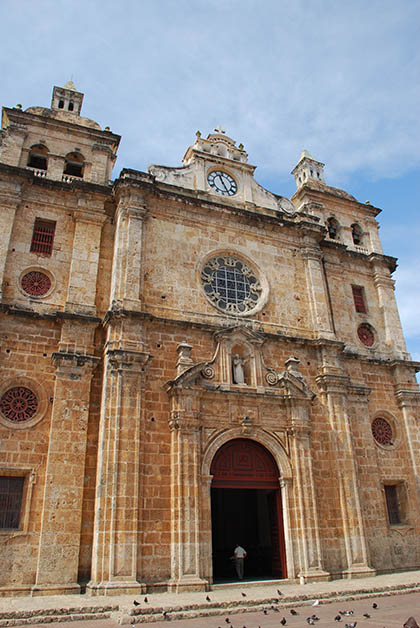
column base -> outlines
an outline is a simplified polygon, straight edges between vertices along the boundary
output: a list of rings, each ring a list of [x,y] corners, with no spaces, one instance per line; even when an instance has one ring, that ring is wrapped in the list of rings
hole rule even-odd
[[[349,568],[342,572],[343,579],[352,579],[369,577],[373,577],[377,575],[377,571],[364,564],[354,564]]]
[[[190,591],[209,591],[209,585],[208,581],[194,576],[186,576],[176,581],[170,580],[167,587],[168,592],[179,593]]]
[[[112,581],[96,583],[91,581],[86,586],[86,594],[92,597],[97,596],[127,595],[138,595],[146,593],[147,588],[145,584],[138,583],[137,581],[123,581],[119,582]]]
[[[68,584],[44,584],[46,585],[38,584],[32,586],[31,591],[31,596],[34,597],[42,596],[63,595],[79,595],[81,590],[80,584],[75,583]]]
[[[307,584],[313,582],[318,582],[327,581],[331,580],[331,573],[327,572],[320,568],[310,568],[310,569],[303,571],[298,574],[298,579],[300,584]]]

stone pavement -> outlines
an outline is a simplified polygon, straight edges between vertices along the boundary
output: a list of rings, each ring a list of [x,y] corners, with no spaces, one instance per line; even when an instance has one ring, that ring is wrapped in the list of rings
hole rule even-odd
[[[123,624],[162,625],[171,620],[176,625],[202,625],[218,628],[228,615],[232,623],[246,614],[249,618],[257,612],[258,624],[254,623],[255,628],[274,625],[279,628],[282,615],[287,616],[287,626],[309,625],[304,621],[309,611],[319,613],[328,607],[330,616],[334,605],[342,607],[363,603],[364,612],[370,607],[373,599],[383,601],[377,606],[384,608],[394,604],[400,616],[395,624],[378,622],[381,613],[375,612],[369,622],[370,628],[400,626],[412,614],[420,621],[420,570],[351,580],[336,580],[303,585],[286,583],[281,581],[248,582],[217,585],[208,593],[198,592],[173,593],[163,592],[137,596],[138,605],[133,605],[133,596],[92,597],[81,595],[0,598],[0,626],[49,623],[82,620],[99,628]],[[299,620],[290,614],[291,607],[301,610]],[[342,626],[352,621],[351,617],[343,617]],[[358,620],[358,627],[362,628],[361,621],[368,621],[362,616]],[[319,606],[311,607],[313,600],[319,600]],[[201,618],[201,624],[195,623],[196,618]],[[234,628],[241,628],[246,624],[242,623]],[[266,623],[271,619],[275,624]]]

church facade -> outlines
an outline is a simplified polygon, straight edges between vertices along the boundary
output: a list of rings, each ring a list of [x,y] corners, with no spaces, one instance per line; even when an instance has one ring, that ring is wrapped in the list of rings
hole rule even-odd
[[[51,107],[3,108],[0,153],[0,359],[0,595],[41,595],[85,591],[91,595],[209,589],[214,583],[236,579],[231,558],[236,542],[246,548],[245,580],[282,579],[304,583],[335,578],[350,578],[420,567],[420,453],[418,367],[407,352],[394,295],[393,273],[397,261],[382,252],[376,217],[381,210],[325,183],[324,165],[304,150],[293,172],[298,190],[289,200],[258,185],[246,151],[219,128],[205,138],[198,132],[180,167],[150,166],[146,173],[124,168],[117,179],[111,180],[120,137],[81,115],[83,95],[71,83],[54,88]]]

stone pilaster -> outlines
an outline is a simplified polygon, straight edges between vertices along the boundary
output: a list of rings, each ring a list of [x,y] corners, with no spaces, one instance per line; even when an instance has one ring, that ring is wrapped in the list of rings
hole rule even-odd
[[[405,435],[410,457],[413,476],[414,476],[417,496],[417,513],[420,505],[420,436],[419,427],[420,393],[416,388],[415,377],[409,370],[401,365],[396,365],[393,370],[395,379],[397,380],[395,387],[395,395],[402,414]],[[406,383],[412,379],[411,387]]]
[[[389,268],[379,261],[374,259],[373,261],[374,281],[382,314],[385,331],[385,342],[387,346],[395,352],[398,357],[409,358],[406,347],[394,292],[395,286],[395,281],[390,277]]]
[[[94,315],[96,311],[96,304],[97,278],[102,228],[107,216],[97,212],[87,210],[74,211],[75,228],[74,232],[72,258],[71,263],[66,306],[66,311]]]
[[[314,242],[308,242],[306,247],[302,252],[302,256],[305,262],[305,269],[310,308],[312,319],[313,329],[319,338],[335,339],[335,335],[332,318],[330,305],[327,285],[324,270],[322,263],[322,252],[318,244]]]
[[[16,184],[9,184],[3,181],[0,185],[0,248],[0,301],[2,301],[3,293],[4,273],[10,245],[10,239],[15,219],[16,211],[20,201],[20,187]]]
[[[297,575],[301,584],[313,581],[329,580],[330,574],[323,569],[322,562],[318,517],[313,477],[312,459],[310,437],[310,424],[306,407],[294,404],[292,408],[292,416],[290,432],[291,454],[296,481],[294,488],[297,507],[296,537],[297,541],[299,565],[297,567],[298,571]],[[293,553],[289,550],[285,553],[289,556]],[[291,570],[287,572],[291,574],[295,572]],[[284,533],[287,540],[286,528]]]
[[[202,494],[201,477],[200,473],[201,461],[199,411],[198,407],[199,395],[190,390],[183,393],[179,392],[173,400],[173,407],[177,406],[176,410],[172,411],[170,422],[171,436],[171,579],[168,585],[168,590],[179,592],[184,591],[205,590],[209,583],[201,577],[202,567],[200,553],[201,530],[200,521],[200,499]]]
[[[145,202],[141,196],[121,193],[115,217],[116,224],[111,291],[111,303],[118,302],[124,309],[133,310],[141,310],[140,287],[143,220],[146,214]]]
[[[369,567],[368,547],[363,519],[355,458],[355,453],[353,448],[347,402],[347,395],[349,383],[348,377],[343,375],[325,373],[317,377],[317,382],[321,392],[324,402],[327,407],[329,420],[332,432],[332,437],[337,474],[345,550],[347,563],[347,569],[343,572],[343,576],[348,578],[363,577],[375,575],[375,571]]]
[[[95,514],[91,579],[87,588],[90,595],[133,594],[143,592],[145,587],[137,581],[138,538],[141,515],[139,511],[140,474],[139,463],[142,393],[142,379],[146,364],[150,356],[142,351],[131,349],[115,348],[110,344],[106,351],[100,430],[99,435]]]
[[[95,367],[99,359],[92,356],[58,352],[52,355],[56,369],[56,378],[46,470],[43,507],[36,580],[31,595],[78,593],[80,588],[77,582],[79,557],[87,427],[89,411],[91,379]]]

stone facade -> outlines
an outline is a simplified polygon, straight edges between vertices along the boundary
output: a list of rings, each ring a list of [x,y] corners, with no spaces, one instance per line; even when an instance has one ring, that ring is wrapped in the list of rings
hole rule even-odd
[[[234,577],[226,554],[235,540],[247,546],[246,573],[250,578],[273,577],[305,582],[420,567],[420,447],[417,366],[407,353],[393,290],[394,258],[382,254],[376,218],[380,210],[326,184],[322,164],[305,151],[293,171],[298,188],[292,199],[273,194],[258,184],[246,152],[219,128],[205,139],[198,133],[180,168],[153,165],[145,172],[124,169],[113,183],[110,178],[120,137],[80,115],[83,97],[71,84],[54,88],[51,108],[3,109],[0,167],[0,281],[1,296],[0,395],[0,594],[41,595],[85,590],[92,595],[145,592],[153,589],[206,590],[216,581]]]

